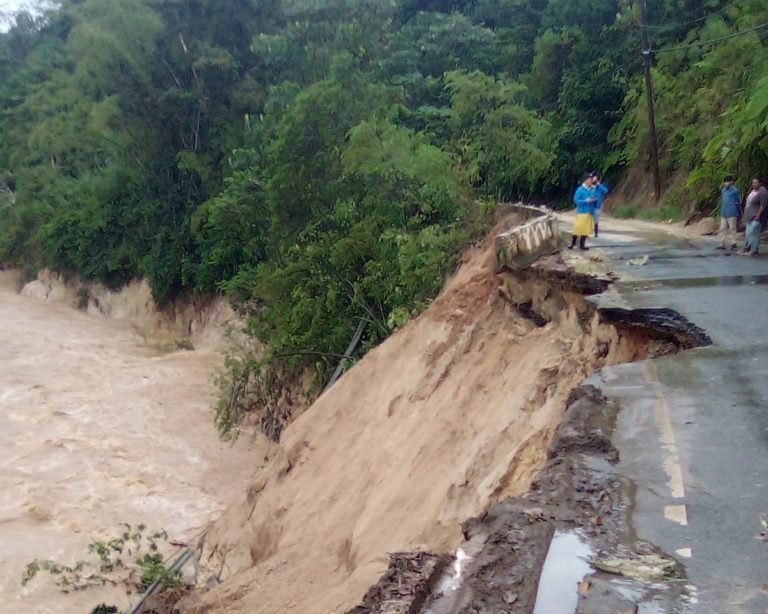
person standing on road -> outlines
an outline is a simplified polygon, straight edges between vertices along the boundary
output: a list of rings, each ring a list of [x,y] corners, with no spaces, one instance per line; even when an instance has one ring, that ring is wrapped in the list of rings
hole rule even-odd
[[[724,178],[724,185],[721,190],[721,221],[720,226],[721,238],[721,242],[717,249],[722,250],[726,250],[726,241],[729,234],[733,235],[731,249],[734,252],[737,248],[737,240],[736,236],[740,202],[741,202],[739,191],[734,185],[733,177],[729,175]]]
[[[747,196],[745,204],[745,209],[744,220],[746,228],[745,235],[745,247],[741,254],[745,255],[758,256],[761,235],[768,222],[768,191],[759,178],[752,179],[752,189]]]
[[[608,194],[609,190],[607,186],[602,181],[600,177],[596,173],[592,173],[596,200],[595,202],[593,214],[594,224],[594,237],[597,238],[599,231],[599,221],[602,207],[605,196]]]
[[[593,178],[590,173],[575,191],[573,201],[576,207],[576,220],[574,224],[571,244],[568,248],[573,249],[576,243],[577,237],[579,240],[579,249],[584,250],[590,249],[585,244],[587,237],[592,234],[594,225],[593,213],[596,200],[595,191],[593,185]]]

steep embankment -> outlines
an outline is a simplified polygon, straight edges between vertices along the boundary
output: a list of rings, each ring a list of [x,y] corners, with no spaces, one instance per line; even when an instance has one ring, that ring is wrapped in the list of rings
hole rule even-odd
[[[206,296],[188,296],[171,303],[160,309],[155,302],[149,283],[145,280],[134,280],[119,290],[113,291],[98,283],[84,282],[75,275],[65,281],[60,275],[47,270],[38,272],[37,278],[19,288],[21,295],[38,301],[62,304],[81,310],[93,316],[129,322],[131,326],[146,344],[160,350],[169,350],[192,345],[197,349],[218,350],[224,343],[224,333],[228,326],[238,323],[238,318],[228,303],[222,297]],[[15,271],[0,271],[0,284],[9,288],[18,287],[19,272]]]
[[[603,325],[582,296],[543,276],[497,276],[492,271],[493,250],[488,246],[468,252],[456,276],[427,311],[365,357],[286,431],[262,474],[250,484],[245,495],[208,532],[200,546],[199,584],[207,587],[178,604],[188,612],[342,612],[353,606],[387,567],[387,552],[416,550],[453,551],[461,539],[460,523],[504,496],[524,492],[545,459],[547,443],[560,420],[569,391],[586,375],[603,364],[635,359],[647,350],[641,341],[620,338],[613,326]]]

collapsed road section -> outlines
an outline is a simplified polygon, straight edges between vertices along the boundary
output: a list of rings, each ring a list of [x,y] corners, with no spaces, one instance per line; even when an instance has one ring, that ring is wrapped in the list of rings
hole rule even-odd
[[[451,614],[461,612],[505,613],[566,612],[637,612],[637,603],[646,599],[673,605],[691,599],[683,566],[651,544],[637,541],[625,524],[623,511],[631,504],[628,485],[607,468],[619,458],[609,438],[617,409],[593,386],[581,386],[572,392],[565,417],[548,448],[548,460],[524,496],[507,498],[463,525],[464,541],[454,555],[423,553],[391,553],[388,571],[349,614],[390,613]],[[582,547],[568,546],[553,559],[554,581],[547,586],[538,586],[543,567],[558,537],[571,535]],[[569,579],[569,572],[579,573],[577,577]],[[538,610],[537,606],[546,600],[547,605]],[[622,583],[611,581],[621,575]]]
[[[493,612],[498,613],[636,612],[637,603],[645,599],[678,604],[694,597],[687,592],[684,567],[649,543],[636,541],[622,514],[631,504],[630,486],[608,468],[619,459],[610,438],[617,410],[594,386],[578,386],[568,397],[566,414],[549,444],[547,462],[524,495],[505,499],[462,525],[463,542],[454,554],[423,552],[392,553],[387,571],[348,614]],[[604,291],[608,282],[564,269],[561,262],[552,259],[520,272],[502,271],[500,293],[524,317],[540,327],[549,324],[567,303],[573,308],[586,332],[595,321],[614,328],[617,335],[613,348],[598,346],[601,355],[622,348],[616,353],[628,362],[661,356],[713,343],[707,333],[672,309],[644,309],[596,308],[582,297]],[[558,559],[553,585],[538,587],[547,554]],[[557,541],[564,536],[573,536],[584,548],[565,547],[566,554],[551,555]],[[583,570],[574,582],[567,582],[569,570]],[[610,574],[622,576],[622,585],[610,582]],[[584,549],[589,553],[592,566],[584,563]]]
[[[436,591],[463,583],[451,574],[472,574],[490,528],[480,525],[527,492],[543,467],[565,465],[560,457],[549,458],[549,447],[574,391],[588,375],[603,367],[665,354],[689,346],[681,341],[688,322],[671,317],[645,326],[606,321],[588,295],[604,290],[608,282],[574,272],[557,254],[540,258],[532,267],[498,270],[498,254],[493,235],[485,244],[466,253],[456,274],[428,309],[368,354],[285,430],[242,495],[204,535],[196,548],[196,587],[171,607],[182,612],[286,612],[319,613],[356,611],[441,611]],[[560,495],[555,503],[523,504],[542,544],[524,559],[534,568],[544,559],[549,537],[560,521],[548,521],[556,505],[570,510],[562,523],[584,516],[579,500],[569,505]],[[360,600],[385,572],[394,579],[398,596],[409,593],[408,582],[397,576],[399,570],[419,570],[410,587],[415,598],[399,607],[388,604],[386,582]],[[485,611],[525,611],[523,588],[500,592],[508,608]],[[537,574],[526,574],[529,594],[534,595]],[[389,553],[414,553],[398,557],[388,572]],[[569,473],[557,478],[557,488],[565,489]],[[488,573],[497,566],[489,552]],[[509,562],[497,562],[499,574]]]

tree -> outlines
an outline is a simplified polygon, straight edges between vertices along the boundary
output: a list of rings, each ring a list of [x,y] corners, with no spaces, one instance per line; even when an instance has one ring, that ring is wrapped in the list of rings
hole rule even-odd
[[[550,125],[523,107],[520,101],[525,89],[521,84],[508,83],[477,71],[470,73],[455,71],[446,75],[446,86],[451,95],[453,116],[450,120],[458,154],[472,181],[482,186],[486,196],[495,195],[509,199],[530,195],[544,181],[553,161]]]

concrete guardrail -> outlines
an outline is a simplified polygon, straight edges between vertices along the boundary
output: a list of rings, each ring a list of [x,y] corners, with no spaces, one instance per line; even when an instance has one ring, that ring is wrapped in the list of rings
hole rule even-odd
[[[549,209],[518,204],[513,206],[514,210],[523,213],[525,221],[521,224],[503,233],[497,235],[495,244],[497,267],[497,271],[507,268],[512,269],[521,269],[527,267],[540,258],[558,251],[561,247],[562,240],[557,216]]]

